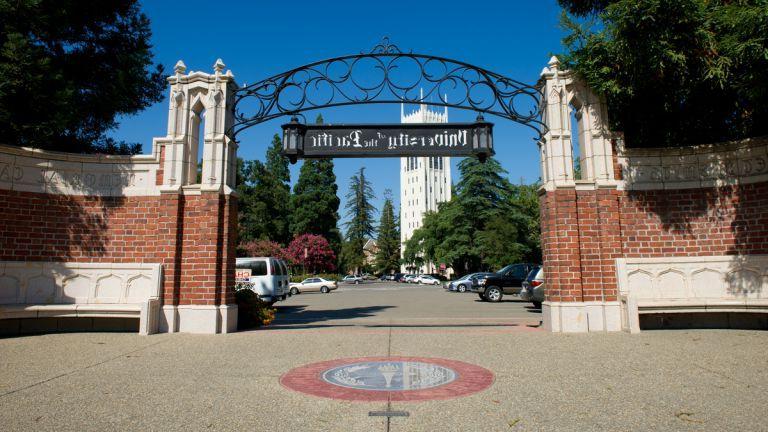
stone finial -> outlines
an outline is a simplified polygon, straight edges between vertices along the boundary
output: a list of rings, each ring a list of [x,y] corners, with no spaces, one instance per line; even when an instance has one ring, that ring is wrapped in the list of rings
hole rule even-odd
[[[552,56],[549,61],[548,63],[548,67],[549,65],[551,69],[556,70],[558,67],[560,63],[559,59],[556,56]]]
[[[544,67],[539,75],[542,76],[546,75],[550,73],[550,69],[546,67]]]
[[[186,66],[182,60],[180,60],[175,64],[174,68],[174,72],[179,75],[181,75],[185,73],[187,68],[186,67]]]
[[[221,58],[217,59],[214,65],[213,66],[214,70],[216,73],[220,73],[223,72],[226,66],[223,62]]]

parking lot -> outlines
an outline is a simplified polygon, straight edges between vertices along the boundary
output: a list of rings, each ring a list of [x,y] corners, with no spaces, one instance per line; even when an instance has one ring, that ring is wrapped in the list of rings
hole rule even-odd
[[[310,328],[396,326],[409,327],[433,326],[459,329],[473,327],[524,326],[535,329],[540,323],[541,311],[529,303],[520,301],[516,296],[505,296],[500,303],[492,303],[481,301],[476,294],[444,291],[442,285],[436,286],[373,281],[367,281],[359,285],[340,283],[338,289],[328,294],[316,293],[302,293],[276,304],[277,312],[276,319],[271,328]]]

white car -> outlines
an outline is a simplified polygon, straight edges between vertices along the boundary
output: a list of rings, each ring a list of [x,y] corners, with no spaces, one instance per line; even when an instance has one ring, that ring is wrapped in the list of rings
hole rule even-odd
[[[420,284],[435,285],[440,285],[440,281],[432,276],[428,275],[421,275],[416,278],[416,282]]]
[[[299,293],[310,292],[315,292],[328,293],[333,290],[337,290],[337,282],[317,277],[312,278],[308,278],[299,283],[290,283],[290,293],[294,295]]]
[[[417,283],[418,281],[418,275],[414,275],[410,274],[403,277],[403,282],[406,283]]]

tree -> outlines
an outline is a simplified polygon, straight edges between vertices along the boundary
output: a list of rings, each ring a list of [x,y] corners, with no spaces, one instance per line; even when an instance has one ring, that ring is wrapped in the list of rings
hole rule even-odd
[[[161,100],[166,83],[162,66],[154,66],[150,43],[151,33],[149,20],[141,11],[137,0],[82,1],[78,0],[20,0],[0,2],[0,134],[6,144],[72,152],[138,153],[142,145],[117,142],[105,135],[118,125],[116,118],[136,113]]]
[[[351,176],[346,206],[348,220],[345,224],[347,231],[346,235],[347,245],[343,253],[347,269],[359,269],[364,262],[363,248],[367,239],[372,238],[375,232],[373,220],[376,210],[371,202],[373,198],[373,190],[368,179],[365,177],[364,168],[361,168],[356,175]]]
[[[281,258],[285,257],[285,253],[282,247],[278,243],[268,240],[253,240],[241,243],[237,247],[238,256],[243,257],[277,257]]]
[[[567,50],[561,59],[566,67],[578,72],[592,89],[606,97],[612,129],[624,132],[627,146],[636,147],[682,146],[764,135],[768,133],[768,47],[768,3],[764,0],[727,1],[723,0],[560,0],[560,4],[576,16],[563,16],[563,25],[569,33],[564,40]]]
[[[280,155],[281,143],[279,136],[275,134],[272,144],[266,153],[266,164],[259,161],[238,162],[239,226],[239,242],[245,242],[250,240],[263,239],[271,240],[284,245],[288,243],[290,239],[289,225],[290,211],[290,189],[288,184],[290,176],[286,160]]]
[[[400,235],[398,222],[395,216],[391,196],[391,191],[387,190],[385,193],[385,201],[382,208],[381,217],[378,229],[378,235],[377,242],[378,250],[375,257],[375,264],[377,271],[384,273],[394,272],[398,270],[400,266]]]
[[[265,168],[269,174],[273,176],[274,185],[272,185],[271,196],[272,200],[271,205],[273,224],[275,227],[275,232],[271,238],[282,244],[286,244],[291,240],[290,227],[291,210],[290,203],[291,196],[290,189],[290,175],[288,159],[281,154],[282,150],[282,141],[279,135],[274,134],[272,144],[267,151],[266,156]]]
[[[292,264],[302,266],[305,271],[309,271],[313,274],[320,272],[329,272],[335,270],[336,256],[326,239],[322,236],[311,234],[304,234],[294,238],[286,249],[286,255]]]
[[[291,235],[296,236],[307,233],[320,235],[326,238],[337,255],[341,252],[341,237],[338,227],[340,200],[337,194],[338,188],[334,171],[334,163],[332,159],[325,158],[321,159],[309,159],[304,161],[291,197],[291,207],[292,211],[290,227]],[[316,122],[320,125],[323,121],[322,116],[318,115]]]
[[[438,211],[425,213],[421,227],[415,231],[405,246],[404,260],[406,264],[424,260],[449,264],[456,272],[465,273],[498,268],[513,262],[530,261],[536,262],[540,261],[539,228],[537,185],[512,185],[505,176],[505,172],[496,160],[490,158],[484,165],[473,158],[468,158],[459,163],[460,177],[453,199],[438,206]]]

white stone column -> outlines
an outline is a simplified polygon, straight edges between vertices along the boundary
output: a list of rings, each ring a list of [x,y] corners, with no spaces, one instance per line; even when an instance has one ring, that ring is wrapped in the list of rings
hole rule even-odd
[[[186,69],[185,65],[180,59],[174,67],[175,75],[168,77],[170,88],[168,124],[166,137],[157,141],[165,147],[163,166],[163,183],[160,189],[165,192],[179,191],[186,182],[185,174],[185,163],[188,159],[187,143],[188,139],[187,134],[189,119],[188,113],[189,105],[186,86],[182,83]]]
[[[233,92],[235,87],[234,78],[230,70],[223,74],[225,65],[219,58],[214,65],[214,74],[209,75],[209,90],[207,100],[207,113],[205,126],[201,190],[212,191],[231,192],[233,181],[230,173],[234,168],[234,159],[236,155],[236,144],[225,133],[232,123],[232,118],[229,112],[233,102]]]
[[[567,75],[558,70],[559,61],[553,56],[548,63],[549,67],[543,70],[539,81],[544,97],[542,103],[543,119],[548,129],[540,143],[543,169],[542,178],[546,190],[553,190],[559,186],[572,186],[574,181],[573,170],[573,159],[570,120],[570,113],[568,105],[566,85],[568,80]]]
[[[182,186],[195,185],[197,181],[198,149],[203,148],[201,190],[229,193],[233,190],[235,183],[235,175],[231,172],[236,169],[236,145],[226,133],[233,121],[231,110],[236,85],[233,74],[228,70],[224,72],[225,64],[219,58],[214,65],[214,73],[194,72],[186,73],[186,67],[182,61],[177,62],[174,70],[175,75],[169,77],[170,94],[167,136],[157,141],[165,147],[164,171],[162,188],[165,192],[180,191]],[[202,120],[204,130],[198,131]]]
[[[543,93],[543,120],[548,129],[539,145],[542,165],[542,177],[546,191],[564,187],[574,187],[573,140],[574,133],[579,137],[579,157],[581,172],[580,183],[593,183],[601,185],[615,185],[611,137],[607,127],[607,111],[604,98],[598,96],[569,70],[560,70],[559,60],[553,56],[540,75],[539,85]],[[576,108],[577,125],[571,125],[571,113]]]

